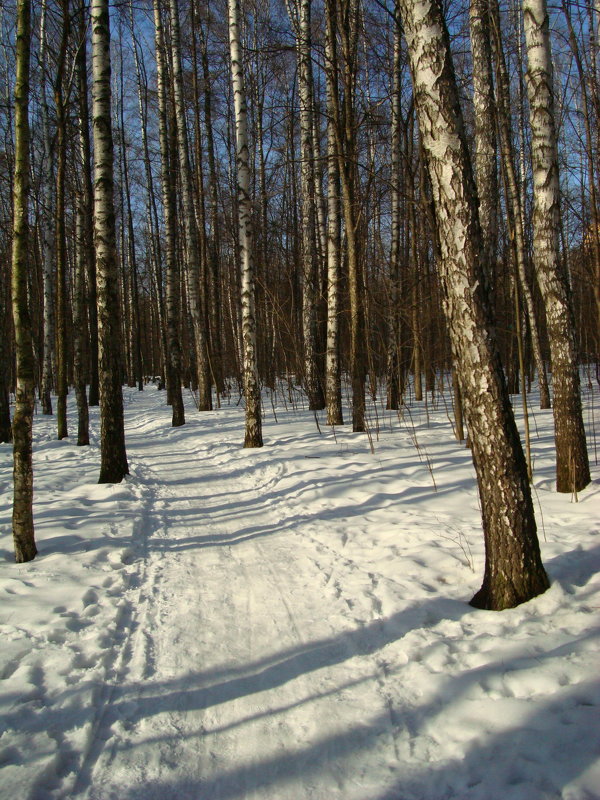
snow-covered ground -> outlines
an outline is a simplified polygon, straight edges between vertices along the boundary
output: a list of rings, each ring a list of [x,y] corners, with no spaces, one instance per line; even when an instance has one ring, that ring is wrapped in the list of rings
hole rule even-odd
[[[93,444],[88,449],[55,439],[54,418],[35,417],[35,520],[40,555],[29,565],[11,563],[12,451],[6,444],[0,449],[0,797],[4,800],[83,798],[96,800],[523,800],[600,798],[600,535],[600,472],[594,458],[600,436],[599,396],[586,393],[585,408],[594,481],[577,499],[553,492],[552,414],[534,409],[532,421],[535,499],[543,558],[553,584],[547,593],[515,609],[499,613],[476,611],[467,604],[483,578],[483,547],[478,503],[469,451],[453,439],[447,399],[411,404],[402,419],[372,406],[370,437],[317,424],[296,395],[265,396],[264,449],[243,450],[243,412],[236,400],[212,413],[198,414],[188,401],[186,426],[172,430],[164,393],[149,385],[143,393],[125,389],[126,431],[131,475],[123,484],[98,486],[98,411],[92,410]],[[70,405],[70,427],[76,429],[75,409]]]

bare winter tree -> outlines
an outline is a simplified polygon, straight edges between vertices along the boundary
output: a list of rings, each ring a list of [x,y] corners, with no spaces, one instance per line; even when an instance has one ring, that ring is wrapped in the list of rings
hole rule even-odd
[[[29,88],[31,21],[30,0],[19,0],[17,7],[17,31],[15,105],[15,156],[13,202],[12,301],[15,336],[16,366],[16,392],[13,422],[14,489],[12,524],[16,563],[31,561],[37,553],[34,535],[33,511],[32,426],[34,398],[35,363],[32,342],[32,330],[28,299],[29,224],[28,211],[30,181],[29,172]]]
[[[163,27],[159,0],[154,0],[155,42],[156,51],[159,135],[161,155],[161,178],[165,232],[167,345],[169,365],[167,371],[167,378],[169,385],[169,394],[172,406],[172,427],[179,427],[185,423],[185,414],[181,388],[181,348],[179,334],[179,273],[176,252],[176,218],[175,185],[173,164],[174,154],[169,152],[168,114],[166,88],[167,74]]]
[[[546,0],[523,0],[524,21],[528,62],[527,81],[531,128],[534,189],[534,209],[533,216],[534,232],[533,249],[536,274],[544,301],[552,365],[553,408],[555,432],[557,492],[579,491],[591,481],[582,413],[574,317],[571,303],[569,282],[559,247],[560,225],[560,195],[557,138],[554,113],[553,74]]]
[[[228,0],[230,56],[235,115],[237,167],[238,211],[239,243],[241,266],[242,338],[243,342],[243,374],[246,414],[245,447],[262,447],[262,433],[261,402],[256,353],[255,297],[254,286],[252,205],[250,195],[250,174],[247,123],[247,108],[242,55],[240,43],[240,15],[239,0]]]
[[[129,473],[125,445],[122,387],[122,367],[120,305],[118,292],[119,282],[116,253],[113,162],[113,143],[111,117],[111,75],[109,0],[92,0],[93,121],[94,147],[94,208],[99,337],[99,367],[101,434],[101,462],[99,483],[118,483]]]
[[[477,194],[468,151],[446,24],[440,0],[399,0],[408,47],[417,115],[430,176],[440,248],[439,270],[444,292],[444,308],[471,440],[481,502],[486,551],[484,583],[471,602],[474,606],[495,610],[515,606],[546,590],[549,582],[541,561],[525,460],[515,423],[496,345],[491,333],[491,318],[483,271],[483,241],[479,222]]]

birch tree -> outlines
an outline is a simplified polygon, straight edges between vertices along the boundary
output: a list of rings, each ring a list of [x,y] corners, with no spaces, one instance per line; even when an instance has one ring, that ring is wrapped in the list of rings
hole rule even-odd
[[[334,107],[335,99],[338,95],[337,73],[334,67],[336,63],[336,42],[330,25],[326,32],[326,81],[327,103],[327,168],[328,172],[327,215],[327,332],[326,355],[326,390],[327,424],[332,425],[343,425],[343,416],[341,400],[340,335],[339,319],[340,315],[341,239],[339,158],[334,119]]]
[[[166,58],[164,46],[164,35],[159,0],[154,0],[155,46],[156,50],[159,134],[161,157],[161,178],[165,232],[166,288],[167,312],[167,342],[169,362],[167,373],[167,379],[169,383],[169,394],[172,406],[172,426],[177,427],[185,424],[185,415],[181,387],[182,360],[179,333],[180,306],[179,301],[179,273],[176,254],[176,220],[175,183],[173,164],[174,154],[169,152],[168,116],[166,86]]]
[[[15,88],[15,155],[13,201],[12,294],[12,302],[15,337],[16,369],[16,388],[13,424],[14,489],[12,523],[16,563],[31,561],[37,553],[34,534],[33,511],[32,424],[33,419],[35,367],[32,339],[32,330],[28,299],[29,228],[28,209],[30,184],[29,169],[29,87],[31,24],[30,0],[18,0],[17,9],[16,75]]]
[[[444,309],[471,439],[473,457],[478,483],[486,548],[486,561],[483,585],[471,601],[473,606],[495,610],[515,606],[546,590],[549,584],[541,560],[525,460],[515,423],[496,345],[491,333],[491,316],[483,272],[483,243],[478,214],[478,200],[467,145],[447,29],[440,0],[399,0],[408,47],[417,115],[430,177],[440,246],[439,270],[444,294]]]
[[[246,95],[240,37],[240,13],[239,0],[228,0],[228,13],[231,73],[235,114],[238,209],[238,226],[241,274],[242,335],[243,357],[243,379],[246,410],[246,418],[244,447],[262,447],[262,436],[261,399],[257,366],[254,285],[252,205],[250,195],[250,174],[247,123]]]
[[[171,35],[171,59],[177,139],[177,147],[183,211],[183,227],[185,234],[185,244],[186,286],[195,339],[198,386],[198,410],[208,410],[212,409],[210,367],[208,353],[208,345],[200,289],[200,266],[201,252],[195,215],[192,174],[183,89],[183,74],[181,56],[180,25],[178,0],[169,0]]]
[[[117,269],[113,165],[114,161],[111,110],[110,19],[108,0],[92,0],[91,20],[92,34],[94,175],[94,237],[96,261],[99,337],[99,370],[101,437],[101,461],[99,483],[118,483],[129,473],[125,445],[122,386],[121,321],[119,295],[119,277]]]
[[[579,491],[591,481],[581,404],[574,316],[571,303],[569,282],[559,248],[560,224],[560,193],[557,139],[554,113],[553,74],[546,0],[523,0],[524,21],[528,66],[526,78],[530,112],[534,190],[533,224],[534,228],[533,253],[535,269],[545,307],[552,366],[553,410],[555,431],[557,492]]]

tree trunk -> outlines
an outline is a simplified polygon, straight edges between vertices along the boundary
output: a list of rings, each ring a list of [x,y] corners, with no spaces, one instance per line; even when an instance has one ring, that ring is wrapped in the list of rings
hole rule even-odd
[[[525,462],[506,387],[497,348],[491,334],[491,317],[483,272],[483,244],[478,215],[478,199],[469,157],[450,48],[450,42],[440,0],[400,0],[411,65],[416,106],[423,144],[427,157],[441,250],[439,268],[444,294],[444,307],[471,440],[481,502],[486,549],[486,564],[483,586],[471,601],[474,606],[495,610],[512,607],[543,592],[549,585],[540,557],[535,521]]]
[[[328,186],[327,205],[328,209],[327,232],[327,338],[326,361],[326,387],[327,425],[343,425],[343,417],[341,397],[340,346],[340,330],[339,326],[340,306],[341,241],[340,218],[340,192],[339,161],[334,124],[334,95],[337,96],[337,74],[331,67],[336,61],[336,43],[328,27],[326,35],[326,55],[329,67],[326,71],[327,109],[327,152]]]
[[[183,217],[183,225],[186,241],[185,254],[188,300],[194,330],[198,385],[198,407],[200,411],[212,409],[211,378],[205,327],[200,289],[200,265],[201,253],[194,208],[193,188],[188,136],[183,91],[183,75],[181,57],[180,30],[178,0],[169,0],[171,31],[171,47],[174,97],[177,134],[177,146],[182,193]]]
[[[99,406],[99,376],[98,309],[96,263],[94,248],[94,191],[92,182],[90,130],[89,121],[87,63],[87,13],[85,0],[81,0],[79,8],[79,44],[76,55],[78,90],[79,132],[79,142],[82,166],[82,185],[83,221],[84,225],[83,242],[85,249],[87,293],[87,304],[89,331],[89,406]]]
[[[84,360],[85,352],[85,280],[86,268],[84,222],[84,209],[80,196],[77,201],[76,220],[76,257],[73,296],[73,316],[74,350],[73,375],[78,415],[78,433],[77,446],[83,446],[89,445],[89,412],[86,391],[86,373]]]
[[[35,366],[32,342],[32,331],[27,292],[29,244],[28,206],[29,196],[29,81],[31,26],[30,0],[18,0],[17,15],[16,71],[15,90],[15,156],[13,202],[12,293],[12,302],[15,336],[16,366],[16,392],[13,424],[14,492],[12,522],[16,563],[31,561],[37,553],[34,535],[33,511],[32,426],[34,402],[34,386]]]
[[[47,25],[47,2],[43,0],[41,12],[40,23],[40,58],[42,74],[42,119],[43,153],[42,196],[43,211],[41,226],[43,277],[43,359],[41,397],[43,414],[52,415],[51,393],[54,387],[53,374],[53,360],[55,341],[54,310],[54,253],[53,224],[55,220],[53,187],[54,179],[54,151],[50,129],[50,111],[48,105],[46,83],[46,75],[48,68]]]
[[[470,36],[473,65],[473,92],[475,135],[475,170],[479,200],[479,216],[482,232],[489,289],[492,290],[495,284],[495,267],[497,255],[498,229],[498,185],[496,123],[488,0],[471,0],[469,14]]]
[[[111,95],[110,24],[108,0],[92,0],[93,127],[94,135],[94,214],[99,336],[99,372],[101,435],[101,461],[99,483],[118,483],[129,473],[125,445],[122,386],[121,324],[119,294],[119,279],[117,265],[114,199],[113,156],[113,143],[111,119]]]
[[[55,228],[56,242],[55,246],[56,260],[56,305],[57,409],[57,439],[62,439],[68,437],[67,416],[67,394],[68,390],[67,367],[67,341],[66,324],[67,302],[67,264],[65,196],[67,141],[67,111],[63,85],[70,28],[70,17],[69,0],[62,0],[61,6],[62,16],[62,27],[60,47],[54,91],[57,119],[56,213]]]
[[[169,393],[172,405],[172,426],[177,427],[185,424],[185,415],[181,387],[182,365],[182,357],[179,333],[180,311],[179,273],[177,259],[176,246],[175,172],[172,162],[174,154],[169,152],[168,118],[166,88],[166,62],[163,31],[159,0],[154,0],[155,39],[157,71],[157,81],[159,116],[158,120],[161,157],[161,176],[164,218],[165,222],[166,293],[167,301],[167,337],[169,364],[167,372],[169,383]]]
[[[231,68],[236,124],[236,139],[239,241],[241,269],[241,290],[243,357],[243,376],[246,411],[246,425],[244,447],[262,447],[262,435],[261,401],[257,367],[254,295],[253,234],[252,206],[250,195],[250,178],[247,127],[247,113],[243,66],[239,34],[240,18],[239,0],[228,0],[229,33]]]
[[[560,220],[560,196],[557,140],[554,114],[553,75],[550,46],[548,13],[545,0],[523,0],[524,21],[528,62],[527,83],[531,126],[534,191],[534,265],[545,307],[552,366],[553,405],[556,451],[557,492],[576,492],[588,485],[591,481],[581,403],[574,315],[571,303],[569,282],[559,250]]]
[[[526,259],[526,248],[524,230],[524,216],[517,177],[510,125],[511,113],[509,78],[506,65],[501,35],[499,7],[497,0],[488,0],[490,9],[492,33],[496,60],[497,90],[496,96],[502,156],[502,167],[505,175],[507,215],[509,228],[513,240],[518,280],[521,287],[521,292],[527,312],[534,359],[538,374],[540,393],[540,408],[550,408],[550,397],[545,367],[542,355],[538,323]]]

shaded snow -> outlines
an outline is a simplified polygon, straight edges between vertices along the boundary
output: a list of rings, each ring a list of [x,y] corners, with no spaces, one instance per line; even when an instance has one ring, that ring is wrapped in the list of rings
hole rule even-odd
[[[483,579],[483,547],[477,495],[469,451],[453,440],[446,401],[411,406],[402,420],[380,409],[371,409],[371,440],[344,427],[332,431],[282,394],[265,402],[264,449],[243,450],[243,411],[236,404],[202,415],[187,406],[187,426],[172,430],[164,395],[151,386],[142,393],[125,389],[126,431],[131,475],[122,485],[98,486],[97,409],[92,409],[93,446],[78,449],[71,440],[55,441],[54,419],[35,417],[35,522],[40,554],[30,565],[11,564],[12,452],[5,444],[0,451],[0,798],[119,800],[306,800],[490,800],[600,799],[600,747],[599,743],[600,475],[577,499],[555,494],[551,411],[535,411],[532,423],[536,507],[543,557],[553,584],[546,594],[516,609],[498,613],[476,611],[466,604]],[[592,399],[585,398],[593,463]]]

